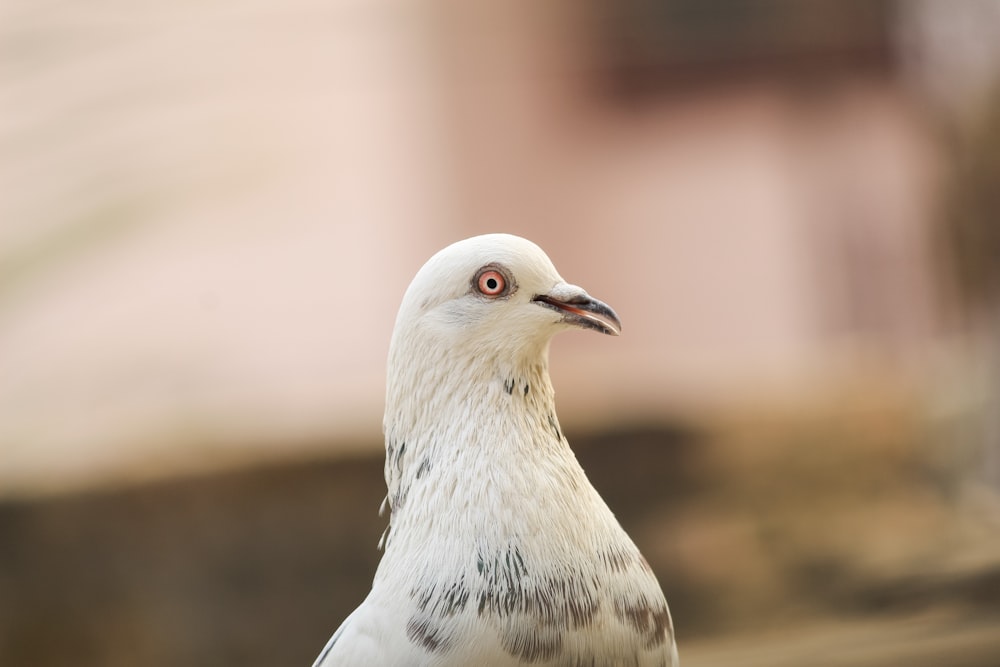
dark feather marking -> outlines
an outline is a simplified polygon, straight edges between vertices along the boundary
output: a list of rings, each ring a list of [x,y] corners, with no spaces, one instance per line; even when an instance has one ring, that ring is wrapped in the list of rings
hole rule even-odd
[[[431,466],[428,458],[424,458],[421,463],[416,472],[416,478],[419,479],[427,472],[431,471]]]
[[[392,510],[398,512],[403,506],[405,504],[408,488],[400,485],[390,498],[390,506]]]
[[[651,603],[645,598],[629,602],[621,600],[616,600],[614,608],[615,613],[618,618],[632,627],[645,641],[645,648],[651,649],[664,643],[671,631],[670,613],[664,603]]]
[[[502,633],[500,638],[503,646],[509,653],[528,662],[548,661],[554,658],[562,648],[562,633],[528,626],[520,626],[510,632]]]
[[[416,603],[417,609],[421,612],[425,612],[432,617],[450,617],[464,611],[470,595],[470,591],[466,586],[463,577],[460,581],[454,582],[439,592],[434,586],[428,589],[419,590],[415,589],[411,591],[411,597]]]
[[[431,588],[422,590],[415,589],[411,591],[411,597],[416,603],[417,609],[422,612],[425,612],[430,602],[434,598],[435,587],[432,586]]]
[[[561,440],[562,436],[554,415],[550,413],[548,416],[548,424],[552,429],[557,439]]]
[[[530,386],[528,383],[525,383],[524,388],[524,395],[527,396],[529,392]]]
[[[534,617],[544,625],[564,629],[581,627],[591,622],[599,606],[593,595],[592,586],[588,586],[581,574],[575,577],[558,577],[554,576],[530,577],[521,552],[515,547],[488,559],[480,555],[477,566],[486,586],[479,593],[478,612],[481,616],[492,615],[503,617],[513,614],[522,614]]]
[[[407,635],[410,640],[430,652],[443,652],[449,649],[452,642],[450,638],[445,635],[439,627],[432,625],[432,621],[425,617],[415,616],[410,618],[407,627]]]
[[[415,604],[415,613],[406,628],[409,638],[431,652],[447,651],[453,640],[443,628],[441,621],[465,612],[471,599],[475,600],[477,614],[497,628],[499,642],[508,653],[526,662],[543,662],[555,659],[564,648],[565,632],[592,626],[600,608],[597,578],[578,572],[547,574],[534,572],[517,546],[509,546],[494,552],[479,552],[476,562],[477,574],[469,586],[464,576],[446,585],[412,590],[410,594]],[[652,650],[668,641],[671,633],[669,612],[663,602],[642,598],[615,600],[614,612],[618,619],[638,633],[637,649],[641,644],[644,650]],[[647,567],[641,556],[636,550],[611,547],[596,555],[609,571],[616,572]],[[585,667],[591,663],[587,656],[566,657],[574,667]]]
[[[522,555],[517,547],[515,547],[513,552],[517,566],[523,574],[527,574],[527,570],[524,564],[523,556]]]
[[[635,550],[624,549],[620,547],[611,547],[599,554],[599,558],[609,572],[620,573],[635,567],[649,568],[642,556]]]
[[[395,459],[397,470],[402,473],[402,460],[405,453],[406,446],[406,442],[402,442],[396,455],[396,461]]]
[[[465,587],[464,582],[458,582],[451,585],[442,598],[442,608],[440,613],[444,616],[452,616],[464,610],[470,595],[470,591]]]
[[[515,385],[515,381],[511,378],[504,380],[504,390],[508,395],[512,395],[513,389]]]

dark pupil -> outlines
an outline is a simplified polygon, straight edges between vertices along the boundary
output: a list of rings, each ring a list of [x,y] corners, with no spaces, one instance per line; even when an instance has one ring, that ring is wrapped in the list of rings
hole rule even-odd
[[[490,290],[494,290],[497,288],[498,284],[497,280],[494,278],[488,278],[486,284],[488,289]]]

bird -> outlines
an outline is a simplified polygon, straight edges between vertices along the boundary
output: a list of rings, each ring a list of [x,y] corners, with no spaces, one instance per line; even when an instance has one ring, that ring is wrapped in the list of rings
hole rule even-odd
[[[391,515],[380,545],[383,551],[369,594],[333,634],[312,667],[398,666],[675,667],[679,664],[672,619],[662,589],[652,569],[588,479],[558,423],[548,365],[550,341],[557,332],[577,328],[618,336],[622,325],[614,309],[562,278],[544,251],[530,240],[509,234],[488,234],[457,241],[432,256],[419,270],[403,295],[389,346],[384,420],[386,500]]]

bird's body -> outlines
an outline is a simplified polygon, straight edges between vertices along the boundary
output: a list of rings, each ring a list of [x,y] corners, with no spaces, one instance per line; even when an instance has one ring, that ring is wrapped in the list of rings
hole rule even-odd
[[[371,593],[334,635],[313,667],[390,665],[423,666],[496,665],[673,667],[677,662],[670,615],[658,582],[643,557],[588,480],[559,428],[547,366],[550,336],[568,326],[581,326],[617,334],[619,323],[612,310],[562,280],[542,251],[528,241],[508,235],[489,235],[455,243],[433,257],[417,275],[403,299],[390,349],[385,428],[388,500],[392,510],[390,529]]]

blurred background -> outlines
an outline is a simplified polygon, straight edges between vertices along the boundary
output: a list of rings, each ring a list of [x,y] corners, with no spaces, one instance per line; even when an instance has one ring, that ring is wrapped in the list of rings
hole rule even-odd
[[[152,2],[6,0],[0,11],[0,665],[308,665],[346,614],[364,598],[377,562],[383,496],[381,423],[386,351],[397,306],[410,278],[433,252],[459,238],[499,230],[527,236],[545,248],[564,277],[616,307],[626,326],[619,340],[574,332],[554,341],[551,366],[562,422],[590,477],[645,553],[667,590],[685,665],[997,665],[1000,660],[1000,35],[1000,0],[594,0],[580,1],[336,0]]]

